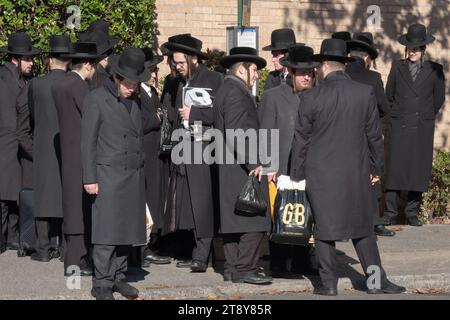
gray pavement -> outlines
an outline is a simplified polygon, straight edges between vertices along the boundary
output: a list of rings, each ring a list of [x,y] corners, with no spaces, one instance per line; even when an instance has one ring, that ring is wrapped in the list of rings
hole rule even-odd
[[[407,288],[407,293],[400,295],[369,295],[362,291],[365,281],[354,250],[350,242],[337,242],[339,266],[339,299],[450,299],[450,225],[427,225],[420,228],[407,226],[395,227],[398,231],[394,238],[379,238],[378,242],[382,258],[383,265],[392,281]],[[154,265],[146,269],[133,268],[128,271],[129,282],[140,290],[142,299],[259,299],[263,300],[276,299],[330,299],[312,295],[312,282],[318,281],[317,277],[286,279],[275,278],[272,285],[260,286],[223,282],[222,275],[209,268],[207,272],[202,274],[190,273],[189,269],[177,269],[174,263],[168,265]],[[63,264],[57,260],[46,263],[32,261],[29,257],[17,258],[15,251],[8,251],[0,255],[0,299],[93,299],[90,295],[91,281],[90,277],[81,277],[80,289],[69,290],[66,283],[77,284],[71,279],[63,277]],[[269,261],[261,260],[262,265],[267,269]]]

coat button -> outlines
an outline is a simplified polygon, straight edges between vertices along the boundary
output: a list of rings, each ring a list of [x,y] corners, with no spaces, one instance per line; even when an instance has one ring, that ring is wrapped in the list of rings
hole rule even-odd
[[[419,113],[417,112],[414,114],[419,115]]]
[[[125,167],[124,169],[126,172],[127,168],[127,167]]]
[[[125,139],[127,136],[128,135],[124,135],[123,138]]]
[[[125,152],[123,153],[126,155],[129,153]]]

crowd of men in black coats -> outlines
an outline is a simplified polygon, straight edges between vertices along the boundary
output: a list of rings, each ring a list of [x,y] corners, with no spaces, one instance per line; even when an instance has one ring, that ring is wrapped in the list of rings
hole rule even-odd
[[[444,102],[445,84],[441,65],[426,59],[426,45],[434,40],[421,24],[412,25],[399,41],[405,48],[405,59],[393,63],[385,92],[380,74],[371,69],[378,54],[370,32],[338,32],[323,41],[319,55],[304,43],[297,43],[292,29],[280,29],[272,31],[271,44],[262,49],[271,52],[275,71],[269,73],[259,107],[251,90],[267,62],[250,47],[234,47],[219,63],[230,71],[225,75],[210,70],[202,63],[209,58],[202,50],[202,42],[188,34],[173,35],[159,48],[167,58],[171,72],[165,79],[161,96],[157,89],[157,66],[163,59],[148,48],[127,48],[117,55],[112,52],[118,40],[110,35],[108,22],[96,21],[73,44],[66,35],[51,36],[45,58],[48,73],[32,78],[33,57],[40,54],[25,32],[9,35],[8,45],[1,49],[9,58],[0,69],[0,156],[1,250],[19,248],[19,212],[17,204],[20,189],[34,189],[34,210],[37,241],[30,259],[46,262],[59,257],[64,263],[64,275],[71,276],[75,265],[80,275],[93,276],[92,295],[98,299],[114,299],[113,291],[135,299],[139,292],[126,282],[125,272],[130,262],[146,268],[150,263],[171,264],[171,256],[187,255],[176,266],[203,273],[207,270],[214,237],[219,234],[223,241],[225,281],[267,284],[273,279],[257,267],[264,234],[270,234],[272,224],[270,206],[265,214],[250,216],[236,213],[235,202],[249,175],[258,176],[263,194],[269,198],[268,183],[287,178],[293,181],[305,180],[314,216],[315,253],[322,285],[314,291],[318,294],[337,295],[337,285],[335,241],[351,239],[367,277],[369,266],[379,266],[381,287],[367,289],[369,293],[400,293],[405,289],[389,282],[382,267],[375,236],[394,236],[385,226],[398,222],[397,198],[400,191],[409,191],[405,214],[409,225],[419,226],[418,205],[430,179],[433,148],[434,120]],[[213,127],[223,133],[224,143],[239,162],[210,164],[191,161],[175,164],[163,146],[166,126],[181,130],[194,150],[205,150],[212,141],[207,135],[194,135]],[[269,173],[260,163],[253,163],[225,138],[228,129],[279,129],[279,170]],[[281,275],[310,264],[311,250],[270,243],[272,275]],[[201,108],[186,104],[183,97],[184,88],[208,88],[213,102]],[[150,236],[145,230],[151,219],[153,226]],[[294,262],[290,268],[285,263],[290,257]],[[385,188],[385,203],[380,180]],[[55,246],[54,238],[62,239]],[[380,206],[385,208],[380,218]]]

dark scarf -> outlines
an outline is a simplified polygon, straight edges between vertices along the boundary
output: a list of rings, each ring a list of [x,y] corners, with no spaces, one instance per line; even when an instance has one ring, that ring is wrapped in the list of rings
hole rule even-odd
[[[408,65],[411,76],[414,82],[418,74],[421,70],[422,64],[420,60],[418,60],[415,62],[413,62],[408,59]]]
[[[108,92],[109,92],[120,102],[126,107],[129,113],[131,113],[132,105],[133,100],[132,97],[128,98],[119,97],[116,85],[112,78],[109,78],[105,81],[104,86]]]

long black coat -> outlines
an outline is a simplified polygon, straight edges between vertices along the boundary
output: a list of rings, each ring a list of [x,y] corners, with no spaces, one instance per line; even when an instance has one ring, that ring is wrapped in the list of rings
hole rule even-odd
[[[64,78],[59,83],[55,83],[52,87],[52,94],[57,112],[60,134],[61,161],[62,192],[64,228],[63,232],[66,234],[83,234],[89,231],[88,228],[90,221],[90,199],[88,194],[84,190],[82,180],[81,139],[81,118],[84,100],[89,92],[88,83],[74,72],[67,72]]]
[[[169,175],[169,161],[168,157],[163,157],[159,156],[161,132],[160,128],[161,122],[157,115],[157,110],[160,106],[159,98],[155,89],[151,87],[151,98],[143,88],[141,88],[141,105],[144,124],[144,140],[145,162],[144,167],[146,191],[146,201],[150,211],[154,224],[152,230],[156,231],[163,228],[164,216],[164,207],[168,189]]]
[[[34,127],[33,136],[34,140],[33,149],[33,177],[34,199],[34,212],[36,217],[63,218],[62,201],[61,170],[60,167],[61,160],[60,137],[60,133],[57,112],[52,94],[52,86],[64,80],[67,73],[63,70],[56,69],[41,77],[35,78],[30,82],[29,95],[30,107],[34,121]]]
[[[445,97],[445,82],[442,65],[429,61],[425,62],[415,81],[413,81],[407,63],[399,61],[393,64],[387,81],[386,92],[390,105],[391,129],[386,176],[386,189],[416,191],[422,192],[427,190],[431,176],[435,122],[435,118],[443,104]]]
[[[21,169],[18,157],[18,142],[16,134],[16,119],[15,96],[11,94],[9,86],[0,78],[0,153],[0,199],[5,200],[16,201],[18,198],[19,192],[21,188]]]
[[[233,76],[227,76],[222,86],[217,93],[214,104],[215,120],[214,124],[216,129],[222,132],[224,139],[223,145],[234,155],[236,164],[218,164],[219,176],[220,220],[220,233],[232,233],[265,232],[269,231],[271,227],[271,220],[269,210],[263,215],[249,216],[240,215],[235,212],[235,206],[236,200],[240,192],[247,181],[249,172],[257,167],[259,164],[250,164],[250,154],[241,154],[239,148],[235,145],[227,145],[225,131],[227,129],[242,129],[245,131],[249,129],[258,130],[259,125],[256,102],[250,91],[241,80]],[[268,194],[267,177],[264,175],[261,184],[262,191],[268,202]],[[244,142],[248,145],[250,142],[247,138]],[[238,161],[244,164],[237,164]]]
[[[278,155],[279,159],[279,167],[276,175],[289,175],[289,162],[296,121],[298,115],[299,101],[300,103],[299,94],[294,94],[292,87],[291,87],[285,83],[265,91],[262,97],[261,104],[258,110],[259,120],[261,129],[279,129],[279,141],[277,145],[279,149]],[[274,157],[273,150],[269,151],[268,155]],[[270,147],[270,139],[267,146]],[[268,132],[268,137],[272,136]]]
[[[306,187],[315,220],[314,237],[320,240],[336,240],[360,238],[373,234],[373,213],[376,208],[376,201],[372,193],[370,174],[380,175],[383,165],[383,144],[379,118],[374,91],[372,87],[353,81],[344,72],[335,72],[328,75],[325,81],[318,86],[302,94],[291,154],[291,178],[296,181],[306,179]]]
[[[214,195],[212,182],[211,166],[205,163],[199,164],[194,164],[194,156],[192,152],[191,164],[183,164],[173,169],[172,182],[175,173],[179,170],[185,168],[189,194],[192,207],[193,217],[197,236],[200,238],[208,238],[213,236],[214,232]],[[193,76],[189,83],[190,87],[208,88],[212,89],[213,98],[223,82],[223,78],[222,74],[208,70],[206,66],[199,65],[199,69]],[[192,107],[189,118],[189,123],[194,125],[194,121],[201,121],[204,126],[212,126],[214,119],[213,108],[203,109]],[[165,97],[164,101],[173,101],[174,94],[176,95],[175,104],[172,108],[172,116],[182,105],[182,90],[184,83],[175,78],[172,82],[179,83],[176,92],[168,92]],[[184,192],[180,190],[185,186],[178,179],[174,195],[170,191],[168,202],[172,203],[177,200],[172,198],[173,195],[178,196]],[[198,144],[203,149],[209,144],[206,142],[192,140],[191,146],[193,150]],[[181,128],[182,124],[181,119],[173,119],[175,128]],[[173,216],[173,212],[165,213],[165,219],[169,219]],[[166,220],[165,226],[170,232],[170,223]],[[171,85],[171,89],[175,89],[175,85]],[[185,202],[184,206],[189,204]],[[170,209],[174,206],[168,206]],[[203,131],[205,133],[206,127]]]
[[[377,101],[378,111],[381,118],[389,113],[389,107],[387,99],[384,91],[384,87],[383,82],[381,78],[381,74],[375,71],[367,69],[365,66],[364,60],[360,58],[357,58],[356,61],[347,64],[345,72],[354,80],[358,82],[372,86],[374,90]]]
[[[130,112],[125,108],[127,107],[103,86],[92,91],[86,98],[82,119],[82,135],[81,144],[83,167],[83,180],[84,184],[98,183],[99,190],[92,207],[92,244],[121,245],[146,244],[145,192],[144,159],[142,116],[140,107],[134,100]]]
[[[19,75],[18,68],[10,62],[6,62],[5,65],[0,67],[0,76],[6,83],[9,89],[8,94],[12,96],[10,107],[14,107],[15,114],[13,123],[16,128],[16,138],[19,145],[18,154],[21,170],[21,174],[16,177],[20,180],[20,188],[25,188],[32,187],[32,150],[31,127],[27,98],[28,96],[28,82],[29,78],[21,77]]]

